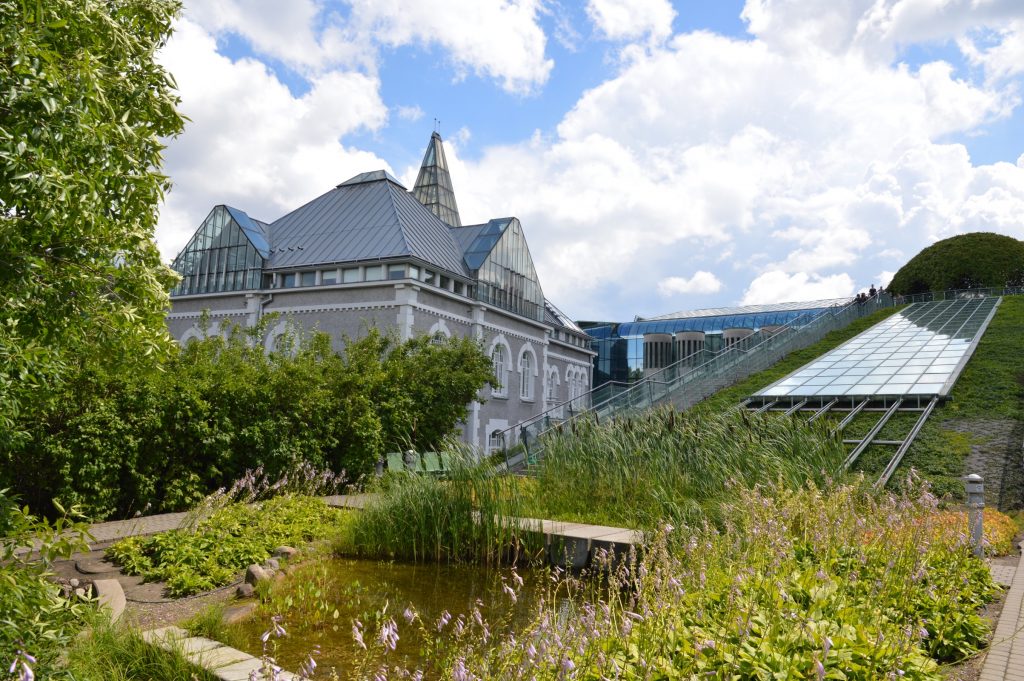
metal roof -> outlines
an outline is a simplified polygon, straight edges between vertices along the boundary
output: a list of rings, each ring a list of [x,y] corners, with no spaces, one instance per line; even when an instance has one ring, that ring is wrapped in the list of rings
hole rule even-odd
[[[452,273],[467,276],[462,256],[448,226],[407,192],[383,170],[357,176],[270,224],[271,248],[268,268],[275,269],[392,258],[412,257]]]
[[[414,196],[447,224],[456,227],[462,225],[440,134],[435,131],[432,135],[425,153],[413,190]]]
[[[810,301],[798,301],[736,307],[712,308],[678,312],[662,315],[645,317],[637,316],[634,322],[681,319],[775,312],[818,309],[847,304],[852,301],[852,297],[846,298],[823,299]]]

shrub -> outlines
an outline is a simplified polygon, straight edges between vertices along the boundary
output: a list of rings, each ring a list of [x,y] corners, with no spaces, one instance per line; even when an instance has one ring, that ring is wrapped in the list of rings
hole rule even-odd
[[[36,518],[19,506],[6,490],[0,488],[0,662],[5,668],[17,659],[29,664],[40,678],[46,678],[55,667],[62,650],[89,623],[95,619],[95,612],[88,603],[63,599],[59,586],[51,581],[49,567],[53,559],[69,557],[75,551],[87,550],[87,526],[75,520],[78,515],[76,508],[66,510],[58,506],[62,515],[52,522]],[[34,657],[34,664],[24,654]]]

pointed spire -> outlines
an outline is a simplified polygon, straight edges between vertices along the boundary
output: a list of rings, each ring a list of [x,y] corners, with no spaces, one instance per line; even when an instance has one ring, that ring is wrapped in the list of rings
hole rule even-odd
[[[424,156],[413,190],[414,197],[428,208],[444,222],[455,227],[461,226],[461,222],[440,134],[435,131],[432,135]]]

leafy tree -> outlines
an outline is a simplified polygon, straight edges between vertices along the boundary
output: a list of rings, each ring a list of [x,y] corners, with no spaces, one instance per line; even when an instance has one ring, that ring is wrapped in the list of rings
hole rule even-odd
[[[162,263],[153,239],[159,202],[169,183],[160,173],[162,141],[183,129],[171,77],[153,58],[171,33],[171,21],[179,9],[178,0],[48,0],[44,2],[0,1],[0,191],[0,440],[10,439],[18,410],[38,408],[76,367],[94,360],[107,366],[145,364],[171,347],[164,320],[168,291],[176,276]]]

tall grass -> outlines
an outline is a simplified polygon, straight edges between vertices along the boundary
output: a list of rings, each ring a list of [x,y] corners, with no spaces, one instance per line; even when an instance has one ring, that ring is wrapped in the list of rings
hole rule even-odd
[[[757,415],[741,410],[712,413],[697,411],[679,413],[665,407],[634,417],[601,423],[581,419],[561,431],[551,433],[544,442],[544,455],[538,467],[533,503],[534,512],[548,516],[620,525],[640,529],[652,529],[662,522],[695,525],[719,518],[718,506],[730,495],[730,486],[750,487],[760,483],[779,483],[790,489],[835,475],[844,457],[843,445],[822,425],[777,415]]]
[[[489,462],[476,462],[472,453],[462,446],[451,444],[454,464],[443,479],[409,473],[388,474],[378,483],[375,498],[356,518],[349,534],[338,542],[337,549],[339,553],[382,558],[395,558],[420,562],[475,562],[491,566],[515,563],[529,558],[539,549],[541,540],[522,519],[524,508],[523,497],[514,479],[497,473]]]
[[[68,649],[65,675],[56,677],[87,681],[216,681],[216,675],[191,664],[180,651],[167,651],[146,643],[137,630],[127,625],[107,623],[94,628],[88,635],[79,637]]]

